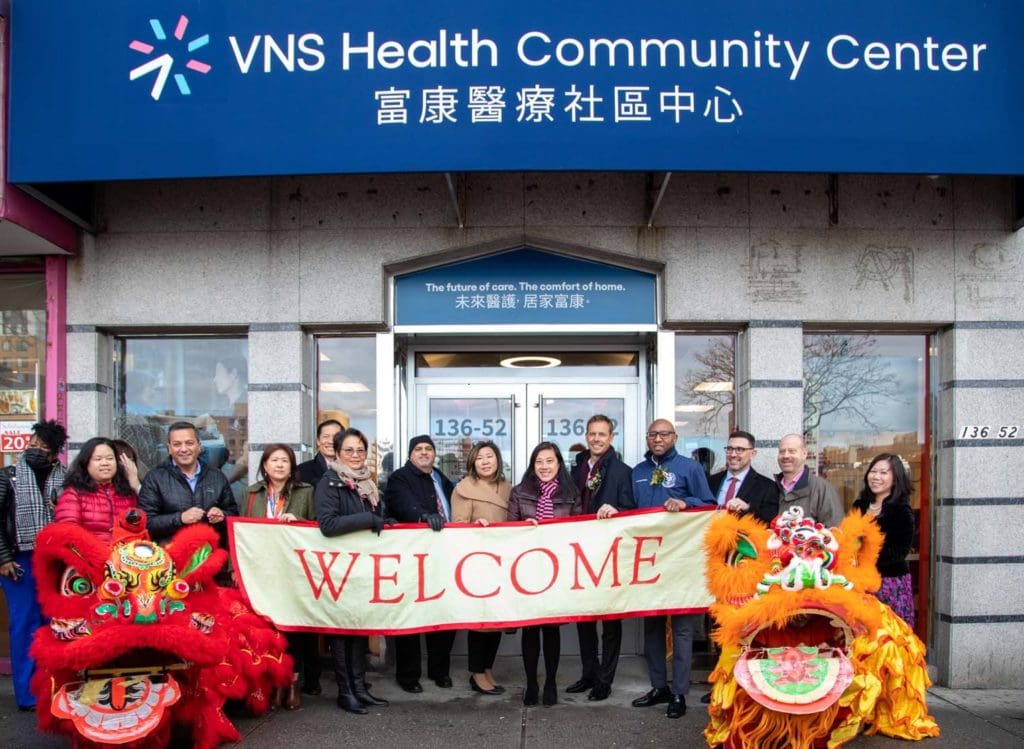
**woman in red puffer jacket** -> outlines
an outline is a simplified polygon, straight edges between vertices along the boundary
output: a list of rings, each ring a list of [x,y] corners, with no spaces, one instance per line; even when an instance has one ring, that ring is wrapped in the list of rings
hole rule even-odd
[[[70,522],[80,525],[93,533],[104,542],[110,543],[115,519],[122,513],[137,506],[137,498],[131,488],[126,474],[116,455],[114,442],[106,438],[96,437],[86,442],[69,469],[65,480],[64,489],[57,502],[54,518],[56,522]]]

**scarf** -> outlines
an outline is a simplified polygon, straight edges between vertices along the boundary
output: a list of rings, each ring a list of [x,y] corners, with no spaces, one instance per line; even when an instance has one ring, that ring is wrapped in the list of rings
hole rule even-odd
[[[584,514],[595,512],[597,508],[591,508],[591,502],[593,497],[598,491],[603,480],[603,468],[610,455],[610,450],[600,457],[589,470],[581,470],[588,467],[589,460],[584,461],[580,466],[578,486],[581,495]]]
[[[554,518],[553,505],[553,498],[559,488],[559,484],[557,478],[549,482],[541,482],[536,511],[536,520],[546,520]]]
[[[344,480],[354,485],[358,494],[363,501],[369,503],[373,509],[377,508],[379,498],[377,486],[373,480],[369,467],[364,464],[360,469],[352,469],[338,460],[327,460],[327,465],[329,469],[333,470]]]
[[[59,462],[54,463],[41,492],[35,474],[22,457],[17,464],[14,477],[15,487],[15,512],[16,544],[19,551],[28,551],[34,549],[36,537],[43,527],[53,522],[53,509],[65,479],[65,469]]]

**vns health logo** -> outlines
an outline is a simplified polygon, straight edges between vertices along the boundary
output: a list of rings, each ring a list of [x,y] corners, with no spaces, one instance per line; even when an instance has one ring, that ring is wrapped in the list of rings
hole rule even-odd
[[[192,53],[208,45],[210,41],[209,34],[205,34],[185,42],[183,41],[190,21],[185,15],[180,15],[173,33],[174,41],[169,42],[164,28],[159,19],[150,19],[149,23],[154,37],[159,46],[167,50],[132,69],[129,74],[129,79],[133,81],[152,73],[156,73],[150,95],[155,100],[159,100],[177,60],[171,52],[175,52],[180,58],[187,57],[184,68],[205,75],[211,70],[211,65],[191,57]],[[138,40],[133,40],[129,45],[130,49],[147,56],[156,54],[158,46]],[[178,72],[172,76],[181,95],[187,96],[192,93],[184,72]]]

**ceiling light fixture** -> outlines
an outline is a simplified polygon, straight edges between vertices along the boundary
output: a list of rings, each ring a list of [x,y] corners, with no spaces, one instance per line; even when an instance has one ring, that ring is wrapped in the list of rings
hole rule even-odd
[[[508,368],[551,368],[560,366],[562,363],[560,359],[554,357],[537,355],[524,355],[518,356],[508,357],[500,361],[500,366]]]

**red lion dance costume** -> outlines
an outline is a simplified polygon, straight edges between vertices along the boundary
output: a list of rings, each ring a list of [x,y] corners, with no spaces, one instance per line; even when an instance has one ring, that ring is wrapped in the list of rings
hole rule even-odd
[[[705,737],[709,745],[744,749],[835,748],[855,738],[862,731],[912,740],[939,735],[939,729],[926,707],[926,689],[930,684],[924,659],[925,647],[904,622],[872,594],[882,583],[875,565],[883,538],[875,522],[859,514],[848,516],[838,528],[826,529],[795,507],[776,518],[769,529],[755,519],[723,513],[710,525],[705,538],[708,588],[717,599],[710,609],[718,625],[713,637],[723,650],[711,678],[713,689]]]
[[[207,525],[192,525],[180,531],[164,549],[149,540],[142,512],[130,511],[119,518],[110,547],[83,528],[67,523],[51,524],[40,533],[34,559],[41,605],[51,624],[38,630],[31,651],[38,667],[33,679],[40,730],[68,735],[79,748],[113,745],[143,748],[167,746],[173,728],[190,730],[195,747],[209,749],[242,738],[222,710],[226,700],[244,700],[253,712],[266,712],[274,688],[286,686],[292,679],[292,663],[283,637],[249,609],[236,590],[218,587],[213,578],[227,560],[227,553],[218,547],[218,534]]]

